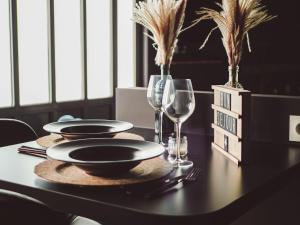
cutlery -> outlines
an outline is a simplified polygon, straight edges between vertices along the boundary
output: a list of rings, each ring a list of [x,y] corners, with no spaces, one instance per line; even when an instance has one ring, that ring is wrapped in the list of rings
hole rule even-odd
[[[32,152],[25,152],[19,151],[19,153],[28,155],[33,156],[44,158],[46,159],[48,157],[44,154],[43,154]]]
[[[45,149],[37,148],[29,146],[20,146],[22,147],[18,148],[18,152],[24,154],[35,156],[42,157],[42,158],[46,158],[46,151]]]
[[[159,184],[152,185],[147,187],[147,190],[142,191],[140,188],[136,189],[133,186],[129,189],[125,190],[125,193],[129,195],[134,195],[147,198],[151,198],[159,195],[166,192],[168,190],[180,183],[183,182],[186,184],[196,180],[202,170],[199,168],[192,168],[187,174],[178,176],[171,178],[165,180],[157,186]]]
[[[163,184],[157,188],[145,194],[146,199],[147,198],[151,198],[161,194],[178,184],[181,183],[189,183],[197,180],[198,177],[202,169],[195,167],[185,175],[183,175],[172,178],[165,180]]]

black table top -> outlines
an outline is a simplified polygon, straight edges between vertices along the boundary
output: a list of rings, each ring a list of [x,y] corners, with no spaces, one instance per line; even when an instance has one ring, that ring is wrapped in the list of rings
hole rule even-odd
[[[106,224],[180,224],[225,224],[238,217],[247,210],[276,191],[295,176],[300,170],[300,148],[289,146],[275,146],[261,143],[253,144],[252,150],[259,153],[256,160],[248,165],[243,165],[239,167],[217,151],[211,150],[211,139],[203,135],[188,134],[188,141],[190,158],[202,171],[197,181],[183,187],[179,185],[165,195],[151,199],[146,199],[139,196],[125,194],[124,189],[120,188],[109,189],[66,186],[49,183],[37,177],[33,172],[34,166],[43,161],[44,159],[18,153],[17,148],[22,144],[0,148],[0,188],[6,189],[26,194],[43,202],[53,208],[64,212],[68,212],[98,220]],[[140,134],[148,140],[153,139],[153,130],[135,129],[131,132]]]

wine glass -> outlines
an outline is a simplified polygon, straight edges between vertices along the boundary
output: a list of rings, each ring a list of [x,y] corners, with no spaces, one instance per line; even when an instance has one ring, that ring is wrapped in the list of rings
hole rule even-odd
[[[171,163],[176,167],[183,167],[192,166],[194,162],[190,161],[181,159],[180,154],[180,144],[181,140],[180,135],[181,127],[182,123],[186,121],[190,116],[193,112],[195,108],[195,101],[192,83],[190,79],[174,79],[172,80],[167,80],[164,90],[162,105],[163,110],[170,120],[171,120],[175,123],[176,131],[176,155],[175,160]]]
[[[164,146],[165,146],[162,139],[162,119],[163,115],[162,106],[162,99],[165,85],[167,80],[171,80],[172,79],[171,75],[151,75],[148,86],[147,93],[147,98],[150,105],[154,108],[155,112],[155,134],[158,135],[158,142]]]

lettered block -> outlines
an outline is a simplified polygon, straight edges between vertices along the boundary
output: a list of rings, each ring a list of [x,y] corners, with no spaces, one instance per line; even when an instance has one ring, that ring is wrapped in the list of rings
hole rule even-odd
[[[214,120],[212,126],[214,130],[214,142],[212,143],[212,147],[222,153],[227,157],[237,164],[243,163],[249,161],[249,140],[250,118],[251,92],[247,90],[228,87],[223,85],[213,85],[212,88],[214,91],[214,104],[212,104],[212,108],[214,112]]]

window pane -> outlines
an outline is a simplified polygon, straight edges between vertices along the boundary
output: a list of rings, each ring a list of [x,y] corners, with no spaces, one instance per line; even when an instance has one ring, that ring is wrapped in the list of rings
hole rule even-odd
[[[118,0],[118,87],[131,87],[135,86],[136,81],[135,76],[135,49],[134,42],[135,44],[134,34],[135,30],[134,29],[134,24],[131,19],[132,17],[134,2],[133,0]]]
[[[8,1],[0,1],[0,50],[0,103],[0,107],[5,107],[10,106],[12,105],[11,84],[11,72],[10,49],[10,38],[9,15],[9,6]]]
[[[49,88],[48,65],[48,45],[47,0],[17,0],[18,20],[18,34],[19,56],[19,70],[20,92],[20,104],[23,105],[43,103],[49,102]]]
[[[81,25],[80,4],[80,0],[54,0],[55,34],[55,49],[56,83],[56,98],[58,102],[63,101],[75,100],[79,100],[83,98],[82,81],[82,61],[81,54],[82,50],[81,45]]]
[[[111,22],[110,18],[111,14],[110,1],[112,0],[87,0],[86,4],[87,16],[87,64],[88,86],[88,99],[106,97],[112,97],[112,82],[111,63],[110,34]]]

